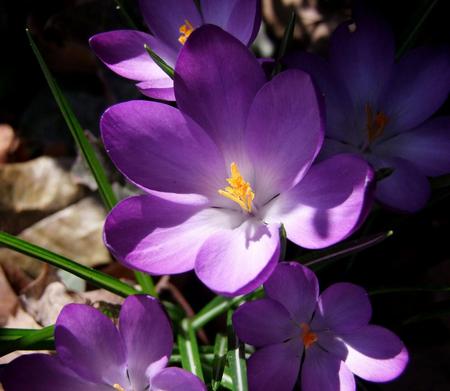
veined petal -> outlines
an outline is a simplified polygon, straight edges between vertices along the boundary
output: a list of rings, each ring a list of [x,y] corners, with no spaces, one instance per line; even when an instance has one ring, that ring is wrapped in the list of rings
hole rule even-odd
[[[139,31],[131,30],[116,30],[114,31],[100,33],[90,38],[89,42],[92,49],[102,62],[114,72],[124,77],[134,80],[142,81],[146,80],[149,81],[161,79],[170,79],[151,58],[145,49],[143,44],[147,44],[150,47],[162,58],[169,64],[173,66],[175,63],[177,52],[176,52],[154,37],[148,34]]]
[[[121,308],[119,322],[119,329],[125,345],[127,353],[127,361],[128,373],[133,389],[140,390],[144,390],[148,383],[148,378],[146,372],[147,368],[153,363],[158,361],[162,358],[169,358],[172,350],[173,340],[171,327],[168,319],[161,306],[157,300],[149,296],[138,295],[136,296],[129,296],[124,302]]]
[[[265,76],[261,67],[256,59],[246,46],[220,28],[212,25],[206,25],[193,32],[181,51],[176,65],[174,82],[176,99],[179,108],[197,122],[215,141],[225,151],[236,149],[240,151],[246,122],[250,106],[257,92],[265,81]]]
[[[294,262],[289,263],[283,262],[278,264],[275,270],[263,286],[268,297],[282,304],[288,311],[293,320],[299,324],[303,322],[309,323],[316,307],[319,294],[319,285],[316,275],[308,268]]]
[[[306,351],[301,373],[301,381],[302,391],[355,391],[356,387],[354,377],[344,362],[337,357],[321,349],[314,344]]]
[[[54,356],[43,354],[29,354],[21,356],[10,363],[6,368],[2,374],[2,384],[6,391],[22,391],[26,390],[41,391],[111,391],[111,387],[101,384],[97,384],[89,382],[81,378],[74,372],[62,364],[60,360]]]
[[[298,337],[300,333],[300,329],[292,320],[287,310],[278,302],[268,298],[258,300],[244,303],[233,313],[233,327],[241,341],[257,347],[279,343],[283,342],[294,337]]]
[[[371,306],[367,293],[362,287],[348,283],[336,283],[327,288],[319,297],[317,308],[311,327],[314,329],[329,329],[336,333],[349,332],[367,325],[371,317]]]
[[[382,102],[383,109],[391,121],[385,131],[385,138],[396,134],[416,127],[429,118],[445,101],[450,90],[450,47],[439,48],[423,47],[412,50],[404,56],[396,66],[393,76]]]
[[[274,196],[295,186],[306,173],[319,151],[323,141],[324,125],[319,100],[311,79],[307,74],[299,70],[290,70],[281,73],[263,86],[257,94],[250,109],[245,135],[245,142],[249,157],[253,163],[255,174],[255,202],[263,205]]]
[[[195,2],[191,0],[139,0],[139,5],[145,21],[151,32],[158,38],[163,41],[174,50],[178,51],[183,46],[178,40],[180,36],[180,27],[188,21],[194,28],[198,28],[202,23],[201,17],[195,5]]]
[[[273,200],[267,207],[265,221],[271,222],[276,221],[284,224],[288,238],[297,244],[306,248],[322,248],[333,244],[344,239],[357,229],[365,216],[371,204],[371,198],[373,171],[364,160],[354,155],[343,154],[334,156],[311,167],[308,173],[297,186]]]
[[[333,73],[329,63],[320,56],[313,54],[299,51],[290,55],[286,56],[285,62],[289,68],[295,68],[300,69],[310,74],[324,99],[326,112],[326,135],[342,142],[349,142],[357,145],[361,137],[361,134],[356,134],[355,129],[349,120],[349,113],[353,112],[353,104],[345,86],[340,83]]]
[[[405,347],[399,338],[390,331],[380,326],[368,325],[360,330],[341,336],[348,350],[348,353],[345,362],[349,369],[356,375],[367,380],[377,382],[384,382],[389,381],[399,376],[403,371],[408,362],[408,353]]]
[[[394,169],[393,173],[388,177],[377,183],[375,196],[378,201],[388,207],[401,212],[413,213],[423,208],[426,204],[429,198],[431,191],[429,182],[425,175],[415,165],[404,159],[385,156],[381,157],[372,155],[369,159],[376,169],[381,168],[390,168]]]
[[[206,391],[206,387],[202,381],[199,378],[193,374],[181,368],[172,367],[170,368],[166,368],[164,369],[151,379],[151,390],[178,391]]]
[[[278,224],[271,224],[267,225],[255,219],[248,219],[234,229],[220,230],[210,236],[200,248],[195,265],[195,271],[200,280],[212,290],[222,295],[233,296],[249,293],[260,285],[269,277],[279,260],[280,246]]]
[[[247,363],[249,389],[253,391],[265,391],[269,390],[286,391],[292,391],[294,387],[299,373],[301,357],[303,350],[299,340],[292,340],[287,342],[278,344],[270,345],[256,351],[250,358]]]
[[[165,100],[170,101],[174,101],[175,99],[173,84],[173,80],[168,77],[161,77],[163,78],[153,80],[140,82],[136,85],[142,94],[155,99]]]
[[[106,150],[118,169],[133,182],[144,188],[165,192],[202,194],[208,196],[217,196],[217,190],[223,186],[223,181],[227,174],[223,158],[209,136],[191,120],[183,115],[180,111],[172,107],[161,103],[136,100],[117,104],[109,108],[103,115],[101,119],[101,131]]]
[[[237,38],[246,45],[251,44],[258,33],[261,21],[260,0],[230,0],[226,1],[220,0],[201,0],[201,7],[204,20],[205,23],[217,25]]]
[[[344,23],[338,27],[331,37],[330,48],[330,62],[335,75],[341,83],[345,84],[355,106],[363,111],[366,104],[377,104],[380,96],[391,76],[394,64],[395,44],[392,32],[387,23],[365,10],[360,6],[355,6],[354,15],[354,24],[350,22]]]
[[[450,117],[437,117],[426,122],[413,130],[405,132],[385,141],[380,142],[374,150],[375,153],[394,157],[398,157],[407,160],[420,169],[426,176],[434,176],[443,175],[450,172]]]
[[[65,365],[73,370],[82,378],[96,383],[113,385],[114,384],[128,384],[126,373],[126,352],[120,334],[111,320],[99,311],[87,305],[81,304],[68,304],[63,308],[58,317],[55,326],[55,343],[58,356]]]
[[[128,267],[152,274],[172,274],[185,272],[194,268],[195,260],[198,252],[203,243],[216,232],[223,229],[230,229],[240,224],[241,220],[241,213],[218,209],[208,208],[203,204],[194,204],[189,200],[179,202],[151,195],[128,198],[119,203],[109,214],[105,223],[104,239],[106,245],[116,258]]]

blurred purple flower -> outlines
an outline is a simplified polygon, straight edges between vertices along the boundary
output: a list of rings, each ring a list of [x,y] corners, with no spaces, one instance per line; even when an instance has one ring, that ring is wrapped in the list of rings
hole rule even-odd
[[[302,246],[310,248],[325,247],[345,238],[355,230],[365,215],[367,203],[366,195],[373,173],[365,161],[354,156],[340,155],[311,167],[323,141],[322,118],[316,94],[309,76],[302,71],[294,70],[282,73],[267,83],[258,61],[242,43],[219,28],[209,25],[200,28],[194,32],[180,53],[175,70],[175,92],[179,109],[158,102],[132,101],[115,105],[106,111],[101,120],[102,135],[106,150],[118,169],[130,180],[142,188],[148,194],[126,199],[117,205],[108,216],[104,230],[105,243],[116,258],[129,267],[153,274],[176,274],[194,269],[201,281],[214,291],[226,295],[236,295],[250,292],[265,281],[278,262],[280,250],[279,229],[283,223],[289,239]]]
[[[148,296],[130,296],[124,302],[120,312],[118,330],[110,319],[97,310],[87,305],[77,304],[70,304],[64,307],[57,320],[55,328],[55,342],[57,355],[36,354],[24,355],[15,360],[7,366],[1,380],[6,391],[22,391],[26,390],[41,391],[157,391],[206,391],[206,387],[195,375],[177,367],[165,368],[172,350],[173,342],[171,326],[160,304],[154,299]]]
[[[119,30],[97,34],[90,39],[91,48],[107,67],[119,75],[140,82],[136,85],[143,94],[153,98],[168,100],[174,100],[173,82],[150,57],[144,48],[144,44],[148,45],[169,65],[174,67],[179,52],[189,36],[194,30],[204,24],[213,24],[222,28],[237,38],[246,45],[252,44],[261,24],[260,0],[200,0],[201,14],[197,8],[193,0],[139,0],[140,8],[146,23],[153,35],[133,30]]]
[[[300,371],[301,390],[306,391],[355,391],[354,374],[364,379],[375,382],[384,382],[394,379],[402,373],[408,361],[408,353],[400,339],[387,329],[377,326],[368,324],[371,317],[371,306],[366,292],[361,287],[348,283],[333,284],[319,296],[319,288],[317,278],[313,272],[297,263],[280,263],[264,285],[267,298],[246,303],[237,309],[233,317],[233,325],[238,336],[244,342],[260,348],[249,358],[248,365],[249,389],[253,391],[275,390],[280,391],[290,391],[294,388]]]
[[[430,187],[426,176],[437,176],[450,172],[450,117],[429,118],[446,100],[450,86],[450,52],[448,47],[435,48],[424,47],[411,50],[396,64],[394,38],[389,26],[363,9],[357,8],[355,12],[355,23],[347,22],[338,27],[330,40],[329,61],[308,53],[295,53],[285,61],[290,67],[302,69],[311,74],[325,96],[327,111],[326,137],[322,157],[344,152],[357,153],[369,161],[376,169],[389,167],[394,169],[394,173],[377,184],[376,198],[383,204],[399,211],[414,212],[425,206],[430,194]]]

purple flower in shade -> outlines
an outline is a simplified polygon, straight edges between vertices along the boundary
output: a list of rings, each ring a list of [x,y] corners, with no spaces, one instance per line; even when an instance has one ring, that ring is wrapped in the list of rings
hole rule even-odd
[[[446,100],[450,85],[450,52],[448,48],[438,48],[424,47],[415,49],[406,54],[397,64],[394,60],[395,56],[394,37],[388,25],[358,7],[355,11],[355,23],[347,22],[338,27],[331,38],[328,61],[309,53],[295,53],[285,61],[290,67],[302,69],[310,73],[325,96],[327,111],[327,125],[323,156],[346,152],[357,153],[369,161],[376,168],[394,168],[394,173],[377,184],[376,199],[383,204],[398,211],[413,212],[422,208],[429,198],[430,188],[427,176],[436,176],[450,172],[450,117],[429,118]]]
[[[176,367],[166,368],[173,344],[172,330],[169,321],[159,303],[149,296],[130,296],[124,302],[120,312],[118,330],[109,318],[90,306],[79,304],[70,304],[64,307],[57,320],[55,330],[56,355],[36,354],[24,355],[15,360],[7,366],[1,380],[6,391],[128,391],[206,391],[206,387],[195,375]]]
[[[375,382],[384,382],[394,379],[402,373],[408,361],[408,353],[400,339],[390,331],[382,327],[368,324],[371,316],[371,306],[364,288],[348,283],[339,283],[331,285],[319,297],[319,287],[317,279],[313,272],[297,263],[280,263],[264,285],[266,298],[246,303],[237,309],[233,316],[233,325],[240,340],[259,348],[250,358],[248,362],[249,391],[269,390],[290,391],[294,388],[300,371],[301,387],[302,391],[355,391],[354,374],[364,379]]]
[[[200,0],[201,13],[197,8],[193,0],[139,0],[140,8],[146,23],[153,35],[133,30],[119,30],[97,34],[90,39],[91,48],[104,64],[116,73],[126,78],[138,81],[137,87],[143,94],[153,98],[168,100],[174,100],[173,81],[169,76],[165,74],[151,58],[144,48],[144,44],[148,45],[169,65],[174,67],[179,52],[192,32],[203,24],[213,24],[222,28],[237,38],[246,45],[251,44],[256,36],[261,22],[260,0]]]
[[[265,281],[278,262],[280,250],[279,229],[283,223],[289,239],[302,246],[310,248],[325,247],[343,239],[355,230],[366,212],[366,195],[373,172],[364,160],[344,154],[310,167],[323,141],[322,118],[314,88],[308,75],[298,70],[283,72],[268,83],[258,62],[245,45],[219,28],[208,24],[195,31],[181,51],[175,69],[175,92],[179,109],[158,102],[132,101],[115,105],[107,110],[101,120],[101,131],[106,150],[118,169],[130,180],[142,188],[147,194],[126,199],[117,205],[107,217],[104,234],[106,244],[116,258],[129,267],[153,274],[176,274],[194,269],[201,281],[214,291],[224,295],[236,295],[250,292]]]

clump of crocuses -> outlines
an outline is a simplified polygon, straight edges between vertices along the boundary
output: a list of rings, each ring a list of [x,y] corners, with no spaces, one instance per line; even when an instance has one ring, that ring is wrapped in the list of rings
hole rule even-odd
[[[371,317],[371,306],[367,294],[363,288],[349,283],[337,283],[332,285],[319,295],[318,280],[313,272],[299,263],[279,263],[274,272],[264,285],[266,298],[243,304],[233,315],[233,325],[237,334],[241,340],[258,348],[248,361],[249,390],[256,391],[276,390],[281,391],[292,391],[300,374],[301,390],[306,391],[355,391],[354,375],[373,382],[384,382],[394,379],[402,373],[408,361],[408,353],[400,339],[390,331],[382,327],[368,324]]]
[[[167,100],[174,100],[173,81],[151,58],[144,47],[145,44],[160,56],[169,66],[174,67],[179,52],[193,31],[204,24],[213,24],[221,27],[247,45],[252,43],[259,29],[261,18],[259,0],[203,0],[199,1],[200,11],[197,7],[194,0],[140,0],[139,5],[145,21],[153,35],[135,30],[119,30],[97,34],[90,39],[90,45],[98,57],[114,72],[129,79],[139,81],[137,86],[142,93],[150,97]]]
[[[357,5],[353,20],[342,24],[331,36],[328,62],[318,56],[306,53],[294,53],[286,61],[289,66],[302,69],[311,74],[325,97],[327,116],[326,138],[321,156],[328,156],[338,153],[355,153],[367,159],[376,169],[390,168],[395,171],[377,184],[376,199],[390,208],[406,212],[414,212],[425,206],[430,194],[430,187],[427,176],[433,177],[450,172],[450,117],[430,118],[445,101],[450,90],[450,47],[420,47],[407,52],[399,61],[395,63],[395,41],[390,27],[368,10]]]
[[[99,311],[87,305],[79,304],[68,304],[60,313],[55,326],[55,335],[56,355],[37,354],[23,355],[9,364],[2,377],[2,383],[6,391],[126,391],[206,391],[204,384],[193,374],[177,367],[166,367],[171,354],[173,343],[172,330],[168,319],[160,305],[155,299],[148,296],[129,296],[123,304],[120,313],[118,327],[106,316]]]
[[[248,293],[263,283],[273,271],[280,258],[280,229],[283,224],[290,241],[307,248],[321,248],[336,243],[351,234],[363,220],[370,205],[372,170],[364,160],[356,156],[338,155],[313,166],[323,140],[323,120],[320,102],[310,77],[302,71],[292,70],[281,73],[268,82],[259,63],[245,45],[222,29],[210,25],[201,27],[192,33],[180,53],[176,64],[174,86],[178,109],[159,102],[132,101],[115,105],[107,110],[101,120],[101,131],[106,150],[118,169],[148,194],[126,199],[117,205],[108,216],[104,230],[105,243],[118,260],[128,267],[155,275],[181,273],[194,269],[200,280],[217,293],[231,295]]]

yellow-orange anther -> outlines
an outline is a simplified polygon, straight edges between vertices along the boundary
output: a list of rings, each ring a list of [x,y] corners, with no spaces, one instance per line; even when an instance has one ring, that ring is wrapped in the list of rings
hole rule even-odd
[[[309,325],[305,323],[301,323],[300,328],[301,326],[302,331],[300,337],[306,349],[308,348],[318,340],[318,338],[316,334],[310,330],[310,326]]]
[[[367,122],[366,123],[368,135],[368,139],[369,143],[373,142],[375,140],[383,134],[385,126],[386,126],[389,120],[388,116],[387,116],[382,112],[377,112],[374,117],[372,109],[367,103],[365,107],[366,114],[366,118]]]
[[[186,19],[184,24],[179,27],[180,36],[178,39],[179,43],[180,42],[183,46],[190,35],[194,30],[194,28],[192,24]]]
[[[252,211],[252,202],[255,196],[255,195],[249,183],[245,181],[240,172],[236,163],[234,161],[231,165],[231,177],[227,178],[227,182],[231,185],[217,191],[219,194],[239,204],[243,210],[249,213]]]
[[[116,383],[116,384],[113,385],[113,388],[118,391],[125,391],[125,389],[120,385]]]

